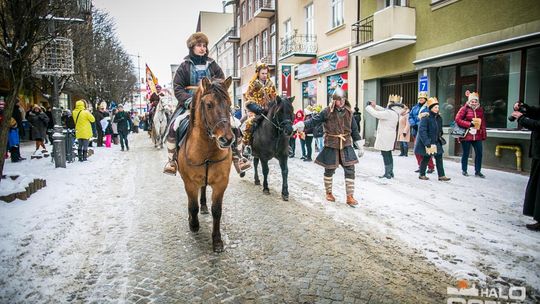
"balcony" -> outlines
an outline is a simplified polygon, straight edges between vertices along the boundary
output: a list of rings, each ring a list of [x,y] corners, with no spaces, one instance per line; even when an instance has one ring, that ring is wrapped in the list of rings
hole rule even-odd
[[[286,37],[281,39],[280,50],[280,56],[279,61],[283,63],[287,63],[298,64],[304,62],[308,60],[316,57],[317,47],[317,40],[315,35],[295,35],[291,37]]]
[[[238,32],[235,27],[233,27],[228,31],[227,35],[226,42],[233,43],[239,43],[240,41],[240,36],[238,33]]]
[[[377,12],[373,15],[357,22],[352,25],[352,45],[350,53],[352,55],[366,57],[377,55],[416,43],[416,37],[415,30],[416,26],[415,21],[415,9],[403,6],[391,6]]]
[[[255,10],[254,17],[257,18],[270,18],[274,16],[275,14],[275,0],[255,0]]]
[[[262,63],[264,63],[270,67],[268,68],[274,68],[276,64],[276,57],[274,53],[266,53],[268,54],[263,54],[259,61]]]

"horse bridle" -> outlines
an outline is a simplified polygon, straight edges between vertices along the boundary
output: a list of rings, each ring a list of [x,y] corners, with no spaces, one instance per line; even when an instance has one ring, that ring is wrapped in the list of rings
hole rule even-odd
[[[230,118],[222,118],[215,123],[212,127],[209,126],[208,121],[206,117],[206,109],[203,109],[202,114],[206,130],[207,134],[210,138],[214,138],[215,136],[213,135],[214,131],[219,125],[223,123],[230,122]],[[202,99],[202,98],[205,95],[201,96],[201,101]]]
[[[265,114],[261,113],[262,116],[271,123],[277,129],[282,132],[284,131],[285,124],[289,123],[293,123],[291,119],[287,119],[280,121],[277,120],[276,116],[279,111],[279,109],[273,113],[272,119],[269,119]]]

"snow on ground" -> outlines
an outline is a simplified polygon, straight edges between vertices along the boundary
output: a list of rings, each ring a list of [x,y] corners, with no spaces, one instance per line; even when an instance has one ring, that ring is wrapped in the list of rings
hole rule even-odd
[[[304,162],[297,158],[289,160],[289,188],[291,203],[300,202],[308,208],[322,209],[337,221],[352,225],[356,229],[367,231],[375,238],[399,239],[405,245],[419,250],[432,262],[455,277],[477,278],[481,281],[499,279],[540,289],[540,233],[529,231],[523,226],[533,220],[522,215],[523,198],[528,176],[483,168],[486,179],[461,176],[460,163],[446,158],[444,162],[447,176],[453,179],[449,182],[438,182],[436,174],[431,174],[428,181],[419,180],[414,172],[417,167],[415,157],[394,157],[395,179],[391,180],[377,178],[383,171],[382,156],[376,151],[367,151],[356,167],[356,197],[361,202],[358,208],[352,209],[344,204],[345,196],[343,171],[338,169],[334,178],[334,192],[339,202],[329,203],[324,200],[323,168],[311,162]],[[128,168],[121,166],[122,153],[117,145],[110,148],[96,148],[96,153],[89,162],[68,164],[66,169],[55,169],[49,158],[38,160],[29,160],[33,146],[33,142],[25,142],[21,154],[29,159],[21,163],[6,162],[3,173],[45,178],[48,185],[34,194],[26,201],[17,200],[8,204],[0,202],[0,253],[5,256],[15,252],[16,246],[26,246],[30,243],[38,243],[38,248],[47,248],[46,236],[53,233],[62,238],[72,238],[72,243],[85,246],[83,234],[92,228],[71,231],[69,226],[57,227],[55,221],[60,211],[84,202],[84,195],[102,195],[105,199],[114,194],[118,187],[130,186],[99,183],[101,174],[136,174],[137,163]],[[280,193],[281,181],[278,164],[275,160],[270,163],[270,189],[275,193]],[[146,134],[129,135],[132,141],[144,140],[150,142]],[[81,260],[63,260],[64,266],[77,267]],[[166,154],[164,150],[162,159],[147,159],[161,167]],[[74,214],[71,221],[75,221],[94,214]],[[55,248],[50,248],[48,262],[53,266]],[[7,191],[8,183],[1,181],[0,192]],[[251,170],[245,178],[253,179]],[[133,150],[128,153],[138,153]]]

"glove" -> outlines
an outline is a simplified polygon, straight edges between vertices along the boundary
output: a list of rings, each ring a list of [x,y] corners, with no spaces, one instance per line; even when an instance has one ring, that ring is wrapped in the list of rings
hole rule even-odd
[[[357,140],[359,141],[355,141],[354,143],[357,148],[357,155],[360,159],[364,154],[364,148],[365,140]]]
[[[262,107],[255,103],[249,103],[251,104],[247,104],[246,107],[248,110],[258,115],[262,113],[263,110]]]
[[[403,137],[406,137],[407,135],[408,134],[404,132],[403,134],[402,132]]]
[[[296,130],[300,131],[300,132],[304,130],[305,126],[305,123],[302,121],[297,122],[294,126],[293,124],[293,130],[296,131]]]
[[[426,146],[426,154],[431,155],[437,154],[436,153],[437,149],[436,146],[435,146],[430,145]]]

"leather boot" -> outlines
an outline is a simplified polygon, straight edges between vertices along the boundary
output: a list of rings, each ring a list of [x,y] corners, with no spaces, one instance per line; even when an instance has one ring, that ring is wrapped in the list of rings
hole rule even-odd
[[[170,175],[176,175],[177,169],[177,163],[175,159],[176,147],[175,143],[174,142],[170,142],[169,138],[168,138],[166,143],[168,152],[168,161],[165,165],[163,171],[163,173]]]
[[[87,161],[88,151],[89,150],[83,150],[83,161]]]
[[[328,193],[326,193],[326,200],[330,202],[335,202],[336,200],[336,199],[332,193],[330,192]]]
[[[356,199],[355,200],[352,194],[351,195],[347,195],[346,203],[351,207],[354,207],[358,205],[358,203]]]
[[[384,178],[391,179],[392,177],[391,173],[390,172],[390,165],[385,165],[385,173],[382,175],[378,177],[380,178]]]
[[[78,148],[78,153],[77,158],[78,156],[78,161],[81,162],[83,161],[83,152],[82,148]]]

